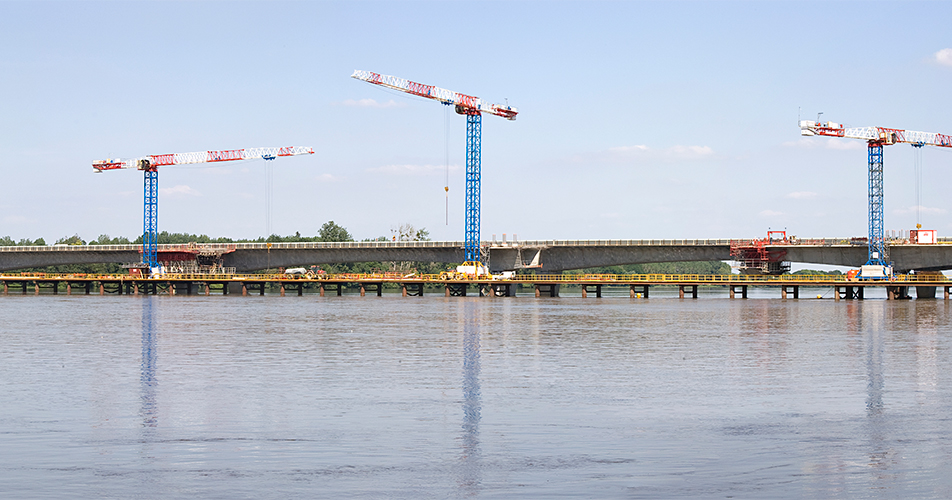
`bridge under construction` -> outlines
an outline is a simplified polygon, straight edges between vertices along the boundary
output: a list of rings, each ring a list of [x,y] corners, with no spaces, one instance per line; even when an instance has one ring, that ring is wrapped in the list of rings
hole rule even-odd
[[[644,263],[699,261],[737,261],[738,243],[755,241],[734,239],[654,240],[572,240],[484,241],[480,247],[492,273],[525,269],[552,274],[575,269]],[[244,272],[318,264],[368,262],[376,261],[461,263],[464,259],[464,243],[459,241],[376,241],[368,242],[240,243],[218,244],[157,245],[158,260],[169,259],[174,263],[183,255],[191,253],[196,260],[203,254],[220,259],[219,267]],[[141,262],[142,246],[124,245],[0,246],[0,272],[63,265],[103,263],[127,264]],[[861,238],[830,238],[804,239],[786,238],[781,242],[770,241],[758,248],[768,255],[786,262],[861,267],[867,260],[867,241]],[[952,239],[940,238],[932,244],[920,244],[898,239],[889,242],[890,258],[897,273],[913,271],[938,271],[952,269]]]

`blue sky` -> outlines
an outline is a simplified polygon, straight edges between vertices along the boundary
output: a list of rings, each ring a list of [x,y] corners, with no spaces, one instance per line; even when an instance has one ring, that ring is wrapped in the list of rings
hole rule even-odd
[[[359,239],[385,236],[402,223],[426,228],[437,240],[463,240],[465,119],[447,112],[437,103],[396,93],[349,78],[355,68],[390,74],[512,105],[521,111],[515,122],[488,115],[483,120],[482,234],[537,239],[743,238],[782,228],[801,237],[864,236],[867,229],[866,150],[861,140],[800,138],[796,114],[859,126],[881,126],[952,134],[952,102],[946,97],[952,81],[950,2],[16,2],[0,1],[0,234],[18,238],[137,236],[142,228],[142,174],[131,170],[92,174],[93,159],[263,146],[312,146],[317,154],[273,161],[272,233],[313,235],[329,219],[346,227]],[[266,163],[254,162],[161,169],[159,229],[240,238],[266,234]],[[906,230],[917,223],[913,148],[897,144],[885,152],[886,228]],[[924,149],[921,223],[952,237],[952,208],[944,189],[952,184],[952,150]],[[446,226],[444,181],[449,169],[449,222]]]

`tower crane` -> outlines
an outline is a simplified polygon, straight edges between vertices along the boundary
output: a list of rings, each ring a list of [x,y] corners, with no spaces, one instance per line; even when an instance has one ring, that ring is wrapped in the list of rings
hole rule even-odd
[[[445,105],[453,105],[457,114],[466,115],[467,120],[465,234],[464,242],[465,260],[463,267],[471,266],[475,274],[479,274],[480,262],[481,150],[481,113],[488,113],[511,120],[515,120],[518,110],[507,105],[491,104],[476,97],[429,85],[422,84],[396,77],[367,71],[355,70],[352,77],[369,83],[441,102]]]
[[[847,128],[842,124],[831,122],[822,123],[818,121],[800,120],[799,125],[802,136],[826,136],[866,140],[868,145],[868,195],[869,215],[868,258],[863,274],[864,277],[885,277],[888,271],[888,250],[885,244],[884,232],[883,181],[883,147],[892,144],[907,143],[919,148],[927,145],[932,146],[952,148],[952,136],[936,133],[922,132],[880,127]]]
[[[142,263],[150,269],[157,267],[157,241],[158,193],[158,167],[165,166],[258,159],[273,160],[280,156],[291,156],[315,153],[311,147],[265,147],[259,148],[152,155],[128,159],[118,159],[94,160],[91,165],[97,174],[108,170],[127,169],[135,168],[144,172],[143,223]]]

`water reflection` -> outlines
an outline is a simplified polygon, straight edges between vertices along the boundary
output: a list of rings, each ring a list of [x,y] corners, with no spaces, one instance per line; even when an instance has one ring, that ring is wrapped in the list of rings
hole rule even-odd
[[[866,359],[867,381],[866,416],[868,447],[868,466],[878,472],[872,478],[879,481],[888,479],[887,473],[895,465],[895,453],[890,444],[890,425],[884,401],[885,384],[884,369],[885,339],[887,327],[884,307],[865,307],[862,318],[865,323],[863,327],[866,332]],[[895,320],[890,317],[890,323]]]
[[[140,395],[140,414],[143,428],[157,427],[157,409],[156,394],[157,390],[156,369],[157,356],[156,333],[156,323],[153,298],[144,297],[141,320],[142,332],[141,348]]]
[[[463,307],[463,367],[462,378],[463,400],[463,416],[461,442],[462,446],[461,466],[459,477],[460,494],[465,497],[473,497],[479,494],[481,479],[480,463],[481,459],[479,427],[481,417],[480,370],[480,334],[476,312],[476,305],[468,301]]]

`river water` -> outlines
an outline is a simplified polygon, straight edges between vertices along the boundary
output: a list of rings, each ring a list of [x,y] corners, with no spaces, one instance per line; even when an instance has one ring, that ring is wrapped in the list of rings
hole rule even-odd
[[[952,498],[952,305],[946,301],[726,299],[724,291],[695,300],[652,295],[649,300],[620,297],[503,298],[254,296],[250,297],[0,296],[0,493],[2,498],[499,498]]]

